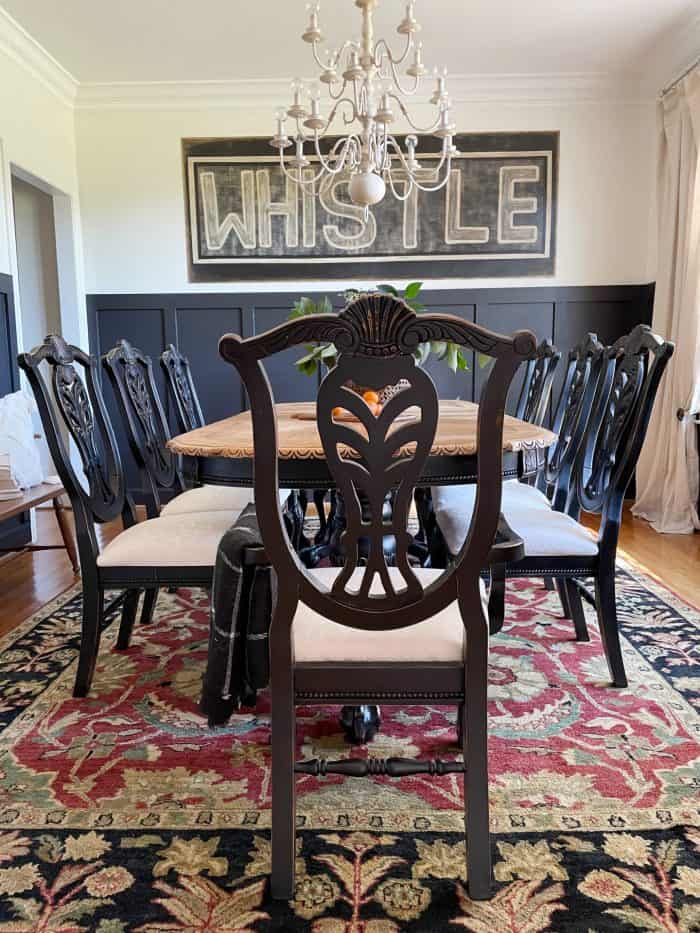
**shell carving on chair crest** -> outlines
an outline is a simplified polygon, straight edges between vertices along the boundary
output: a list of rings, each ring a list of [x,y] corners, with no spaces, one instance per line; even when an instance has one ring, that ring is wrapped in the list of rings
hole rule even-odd
[[[415,312],[401,299],[382,293],[369,293],[359,295],[338,316],[347,329],[347,339],[336,340],[340,350],[354,354],[371,357],[390,357],[402,352],[407,353],[411,351],[404,340],[405,332],[416,317]]]

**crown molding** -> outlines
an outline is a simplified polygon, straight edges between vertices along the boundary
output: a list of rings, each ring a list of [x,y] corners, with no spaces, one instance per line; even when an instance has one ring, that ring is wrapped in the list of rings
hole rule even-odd
[[[289,97],[289,80],[274,78],[217,81],[81,83],[78,87],[76,107],[80,111],[143,110],[177,111],[221,109],[273,109]],[[591,102],[647,102],[653,98],[653,91],[635,75],[573,74],[485,74],[455,75],[450,77],[450,94],[455,103],[483,103],[487,102],[545,104]]]
[[[285,78],[265,78],[210,81],[180,81],[81,83],[0,6],[0,50],[38,80],[64,104],[82,111],[199,111],[215,109],[251,110],[273,109],[289,97],[289,81]],[[648,102],[659,88],[650,86],[649,78],[631,74],[583,73],[513,73],[509,74],[463,74],[450,76],[450,93],[455,103],[489,103],[541,105],[572,104],[592,102],[621,103]],[[415,107],[427,106],[416,99]]]
[[[0,52],[21,66],[61,101],[65,105],[71,107],[75,105],[78,83],[74,76],[66,69],[37,41],[0,6]]]

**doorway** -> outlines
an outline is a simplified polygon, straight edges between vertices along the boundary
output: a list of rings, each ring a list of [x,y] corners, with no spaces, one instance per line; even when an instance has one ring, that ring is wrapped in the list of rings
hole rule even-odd
[[[19,302],[22,342],[23,348],[30,349],[42,343],[46,334],[62,334],[54,206],[53,195],[13,173],[11,177],[17,265],[17,289]],[[42,436],[38,441],[42,463],[43,476],[47,476],[55,472],[45,440]]]

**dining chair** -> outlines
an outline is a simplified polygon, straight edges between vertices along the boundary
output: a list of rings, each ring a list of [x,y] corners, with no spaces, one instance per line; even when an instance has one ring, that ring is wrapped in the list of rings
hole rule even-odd
[[[295,841],[295,774],[390,775],[463,773],[469,893],[475,899],[490,897],[491,879],[488,802],[487,735],[487,682],[488,628],[479,571],[488,559],[498,525],[501,487],[503,416],[508,388],[519,363],[535,351],[535,336],[525,331],[506,338],[450,315],[417,314],[401,300],[385,294],[366,294],[353,299],[341,313],[295,319],[248,340],[229,334],[220,340],[220,355],[236,367],[251,400],[257,509],[263,543],[278,580],[277,600],[270,633],[272,728],[272,896],[287,899],[294,895]],[[419,341],[449,339],[464,347],[489,353],[494,359],[479,407],[477,469],[479,492],[470,532],[453,565],[446,572],[412,567],[407,556],[411,538],[407,526],[412,494],[431,449],[438,421],[438,396],[430,376],[416,364],[412,354]],[[285,348],[318,341],[333,341],[339,352],[337,364],[322,381],[317,396],[317,424],[328,466],[346,508],[343,568],[306,569],[290,546],[273,493],[278,480],[277,430],[273,398],[262,361]],[[415,761],[399,758],[295,761],[295,704],[462,704],[463,761]],[[347,381],[377,390],[407,380],[376,417]],[[387,566],[383,543],[388,534],[396,539],[395,566]],[[395,489],[391,518],[382,514],[388,490]],[[338,421],[338,407],[352,413],[358,421]],[[360,538],[367,542],[366,564],[359,566]],[[407,420],[401,420],[408,408],[415,414]]]
[[[34,393],[51,457],[73,508],[82,583],[82,618],[79,657],[73,696],[86,696],[91,686],[105,614],[105,591],[123,590],[121,620],[116,646],[119,650],[128,648],[141,591],[157,590],[159,586],[210,587],[217,545],[231,522],[227,512],[174,514],[137,522],[133,501],[127,491],[120,456],[99,384],[96,360],[77,347],[66,343],[60,336],[50,335],[36,349],[19,355],[18,361]],[[101,549],[94,525],[121,519],[123,530]],[[75,462],[71,457],[63,432],[70,436],[76,451]]]
[[[525,373],[521,390],[515,412],[515,417],[533,424],[540,425],[544,424],[550,399],[553,380],[558,365],[561,358],[561,354],[549,339],[545,339],[538,347],[536,356],[525,363]]]
[[[193,379],[189,360],[171,343],[161,355],[160,362],[166,376],[171,395],[175,403],[180,431],[184,433],[203,427],[206,423]]]
[[[559,472],[550,472],[548,479],[553,482],[554,496],[551,502],[535,489],[525,501],[508,501],[504,491],[503,510],[507,523],[524,541],[525,557],[502,567],[503,577],[549,577],[563,582],[578,640],[589,640],[581,600],[582,596],[596,608],[603,646],[614,686],[626,687],[627,681],[620,645],[615,592],[616,555],[625,493],[633,475],[663,373],[675,346],[655,335],[647,325],[640,325],[600,353],[592,340],[590,362],[598,362],[595,378],[583,389],[583,378],[575,377],[566,398],[577,398],[581,414],[575,422],[570,438],[562,427],[565,451],[558,462]],[[435,515],[450,554],[457,554],[467,534],[470,508],[462,495],[458,509],[445,488],[435,494]],[[580,522],[581,510],[602,516],[597,535]],[[594,595],[582,584],[581,579],[592,578],[596,586]],[[579,375],[588,371],[588,363],[581,365]],[[561,475],[567,476],[566,484],[562,486]],[[562,464],[570,471],[563,475]]]
[[[535,356],[521,365],[526,369],[514,414],[521,420],[540,425],[544,423],[551,395],[553,380],[561,355],[549,338],[539,344]],[[415,492],[415,499],[418,527],[412,547],[412,552],[424,566],[445,567],[449,557],[442,534],[436,524],[433,496],[437,490],[418,487]],[[450,505],[461,509],[460,499],[464,497],[473,508],[474,487],[468,485],[461,487],[445,487],[445,494],[449,497]],[[520,485],[524,492],[532,481],[511,480],[504,484],[504,498],[517,492]]]
[[[253,498],[253,490],[246,488],[221,485],[200,485],[187,490],[180,466],[180,458],[167,448],[171,435],[155,380],[151,359],[125,339],[120,339],[112,349],[103,356],[102,362],[112,385],[132,453],[142,475],[147,493],[146,508],[148,517],[215,511],[223,511],[229,514],[232,523]],[[173,497],[163,503],[164,495]]]
[[[188,358],[171,342],[160,356],[161,365],[165,372],[170,393],[175,402],[178,424],[182,432],[188,432],[204,426],[205,421]],[[285,511],[295,549],[300,550],[309,544],[304,534],[307,501],[305,492],[294,490],[280,490],[280,499],[285,502]],[[247,502],[252,501],[253,495],[252,490],[243,491]]]
[[[546,453],[543,467],[539,470],[534,483],[511,480],[504,482],[502,508],[505,518],[515,509],[550,506],[558,511],[566,511],[574,486],[572,472],[590,415],[601,366],[607,365],[610,378],[610,355],[604,360],[606,349],[594,333],[588,333],[580,343],[569,351],[566,370],[551,428],[558,438]],[[451,547],[458,547],[474,505],[474,491],[472,486],[432,487],[431,494],[432,513],[429,520],[429,543],[431,566],[445,566],[451,560]],[[573,585],[564,579],[557,579],[556,584],[565,617],[573,620],[578,640],[589,640],[580,598]],[[504,564],[500,563],[490,571],[492,634],[497,632],[504,613],[505,585]],[[546,587],[553,589],[556,583],[545,576]]]

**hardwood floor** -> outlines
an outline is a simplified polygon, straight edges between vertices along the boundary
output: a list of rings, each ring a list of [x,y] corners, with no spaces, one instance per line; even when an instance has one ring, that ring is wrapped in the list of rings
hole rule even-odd
[[[22,554],[5,558],[0,561],[0,636],[10,631],[20,622],[34,613],[80,579],[74,576],[65,550],[56,550]],[[660,535],[651,530],[647,523],[634,518],[626,508],[620,541],[620,550],[637,562],[681,596],[700,608],[700,535]],[[60,543],[59,532],[52,509],[37,509],[38,540],[47,543]],[[98,532],[103,541],[109,540],[118,530],[118,523],[101,527]],[[596,520],[589,518],[586,523],[595,528]]]
[[[631,501],[625,509],[618,550],[620,556],[628,556],[642,566],[649,573],[696,607],[700,608],[700,533],[689,535],[658,534],[643,520],[635,518],[630,511]],[[595,529],[598,525],[597,516],[585,516],[584,523]]]
[[[20,622],[34,613],[80,579],[74,575],[66,551],[61,549],[5,556],[0,561],[0,636],[4,635]],[[61,538],[53,510],[43,507],[36,510],[37,524],[37,542],[49,544],[61,544]],[[101,541],[107,541],[117,533],[119,524],[98,528],[98,536]],[[72,534],[73,530],[72,514],[66,511]]]

